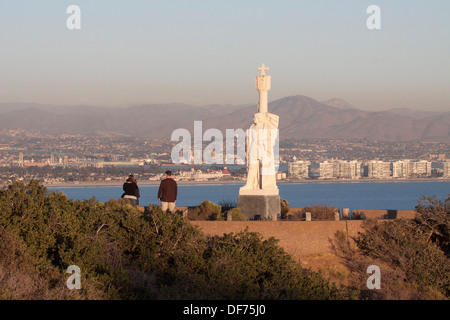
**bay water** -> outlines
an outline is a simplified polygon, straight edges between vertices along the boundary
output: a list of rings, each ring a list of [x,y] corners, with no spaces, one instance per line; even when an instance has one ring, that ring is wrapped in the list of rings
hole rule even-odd
[[[435,196],[440,200],[445,200],[450,194],[450,181],[397,181],[395,182],[366,182],[344,183],[340,182],[332,183],[314,182],[294,184],[279,184],[280,196],[288,201],[291,208],[319,205],[335,206],[336,208],[367,209],[413,210],[422,196],[430,197]],[[177,206],[198,206],[204,199],[215,203],[230,202],[236,204],[239,193],[239,189],[244,184],[235,184],[211,185],[178,185],[178,193]],[[105,202],[111,199],[119,199],[123,192],[122,185],[114,186],[52,187],[49,191],[60,191],[64,193],[70,198],[76,200],[90,199],[94,197],[101,202]],[[140,185],[140,205],[158,204],[157,195],[159,185]]]

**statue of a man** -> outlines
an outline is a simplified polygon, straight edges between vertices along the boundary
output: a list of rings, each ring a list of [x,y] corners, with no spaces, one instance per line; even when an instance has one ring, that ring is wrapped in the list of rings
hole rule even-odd
[[[276,171],[275,167],[278,166],[278,158],[274,149],[278,136],[278,130],[279,116],[267,112],[265,113],[256,113],[254,117],[254,123],[247,132],[247,151],[246,156],[247,160],[248,174],[247,183],[242,189],[247,190],[252,189],[277,190],[276,181]]]

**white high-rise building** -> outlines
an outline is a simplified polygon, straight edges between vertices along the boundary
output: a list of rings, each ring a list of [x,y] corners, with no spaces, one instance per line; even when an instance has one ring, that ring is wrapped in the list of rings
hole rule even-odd
[[[289,178],[298,179],[305,179],[309,178],[309,166],[311,165],[311,161],[297,161],[289,163],[288,168],[288,176]]]
[[[412,162],[412,169],[410,172],[411,175],[418,176],[427,176],[427,177],[431,176],[431,172],[432,170],[431,165],[433,164],[429,161],[423,160],[420,161]]]
[[[404,178],[409,177],[410,167],[410,160],[401,160],[393,162],[393,167],[392,176],[395,178]]]
[[[19,154],[19,167],[23,167],[24,165],[24,159],[23,154],[21,151]]]
[[[357,179],[361,178],[361,162],[355,160],[351,161],[337,160],[330,160],[332,161],[327,161],[320,163],[320,179],[334,179],[338,178],[349,179]]]
[[[352,161],[339,161],[339,173],[338,177],[348,179],[357,179],[361,178],[361,162],[354,160]]]
[[[367,162],[368,172],[368,178],[379,179],[385,179],[390,178],[391,174],[390,166],[390,162],[386,162],[373,160],[374,161],[371,161]]]
[[[319,164],[319,171],[320,179],[332,179],[337,177],[336,172],[337,172],[336,167],[336,162],[334,161],[326,161]]]
[[[425,176],[427,177],[431,176],[431,162],[424,160],[418,161],[404,160],[400,160],[393,163],[393,178],[408,178],[416,176]]]
[[[450,178],[450,161],[446,161],[445,163],[444,161],[443,172],[443,177],[446,178]]]

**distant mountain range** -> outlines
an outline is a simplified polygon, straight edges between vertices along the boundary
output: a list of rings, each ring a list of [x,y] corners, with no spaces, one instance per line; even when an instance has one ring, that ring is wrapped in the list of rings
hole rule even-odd
[[[155,138],[165,138],[170,139],[172,131],[177,128],[193,129],[193,121],[203,119],[203,130],[210,128],[218,128],[225,133],[225,129],[246,129],[250,126],[256,109],[256,105],[246,105],[240,106],[220,105],[195,106],[183,104],[154,104],[135,106],[126,108],[83,106],[62,106],[16,103],[0,104],[0,129],[19,129],[40,131],[44,134],[60,135],[65,134],[100,135],[105,136],[122,135]],[[364,139],[388,141],[431,141],[450,142],[450,112],[432,112],[404,109],[394,109],[386,111],[374,112],[361,110],[341,99],[333,99],[321,102],[305,96],[290,96],[269,103],[269,111],[280,116],[280,138],[357,139]]]
[[[358,108],[350,104],[346,101],[344,99],[338,98],[334,98],[329,100],[323,101],[320,102],[322,103],[331,106],[341,109],[358,109]]]

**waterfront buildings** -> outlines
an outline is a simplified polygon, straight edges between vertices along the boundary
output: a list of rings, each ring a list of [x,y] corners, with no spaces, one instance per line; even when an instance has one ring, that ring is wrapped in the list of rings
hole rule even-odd
[[[448,161],[444,162],[443,171],[443,177],[446,178],[450,178],[450,160],[446,160]]]
[[[288,164],[288,174],[287,176],[292,179],[305,179],[309,178],[309,170],[311,163],[310,161],[295,161]]]
[[[325,161],[319,164],[319,179],[332,179],[336,177],[338,169],[338,165],[336,161]]]
[[[361,179],[361,162],[355,160],[351,161],[337,160],[333,160],[329,161],[326,161],[319,164],[320,179]]]
[[[374,160],[366,162],[367,168],[367,176],[368,178],[377,179],[386,179],[391,177],[391,172],[390,167],[391,163],[377,160]]]
[[[393,162],[392,170],[392,176],[395,178],[400,178],[423,177],[430,177],[432,168],[431,169],[432,162],[424,160],[419,161],[403,160]]]
[[[354,160],[352,161],[339,161],[339,178],[348,179],[360,179],[361,177],[361,162],[359,161]]]

